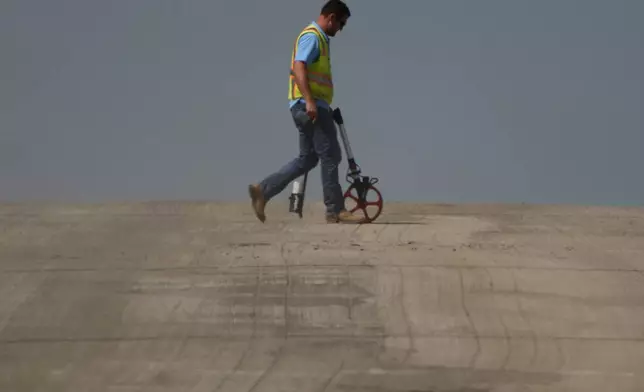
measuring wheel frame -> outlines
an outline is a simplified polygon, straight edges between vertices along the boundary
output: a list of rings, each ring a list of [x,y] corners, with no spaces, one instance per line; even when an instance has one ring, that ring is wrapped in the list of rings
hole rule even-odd
[[[347,155],[348,166],[347,170],[346,179],[350,184],[344,194],[345,204],[348,199],[356,202],[356,206],[348,210],[352,213],[362,209],[366,223],[370,223],[376,220],[380,215],[383,209],[384,202],[381,192],[374,186],[379,180],[378,178],[361,175],[362,170],[355,160],[347,134],[344,123],[341,111],[338,107],[333,110],[333,117],[339,128],[345,151]],[[368,201],[367,198],[368,191],[373,191],[377,196],[377,201]],[[371,217],[366,209],[370,206],[377,206],[377,211]]]

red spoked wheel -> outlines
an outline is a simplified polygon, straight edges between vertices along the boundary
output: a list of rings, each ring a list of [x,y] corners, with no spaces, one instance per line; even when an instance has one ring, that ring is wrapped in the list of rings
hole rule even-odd
[[[383,199],[379,190],[371,184],[362,185],[362,184],[352,183],[344,194],[345,203],[347,210],[353,213],[361,209],[368,223],[375,221],[381,213],[383,208]],[[365,187],[364,200],[361,200],[359,196],[359,187]]]

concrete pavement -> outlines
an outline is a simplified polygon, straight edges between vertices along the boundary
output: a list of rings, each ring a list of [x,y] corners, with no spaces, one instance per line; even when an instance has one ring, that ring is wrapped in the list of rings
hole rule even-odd
[[[327,225],[323,220],[321,205],[307,202],[305,219],[287,213],[287,202],[269,204],[266,224],[257,222],[248,204],[162,202],[94,205],[0,204],[0,391],[176,392],[319,391],[479,392],[540,391],[644,391],[644,209],[570,206],[388,204],[377,222],[366,225]]]

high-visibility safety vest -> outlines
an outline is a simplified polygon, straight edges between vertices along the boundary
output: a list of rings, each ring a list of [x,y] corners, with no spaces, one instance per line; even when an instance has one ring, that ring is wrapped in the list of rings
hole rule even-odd
[[[311,93],[314,99],[322,99],[330,105],[333,99],[333,85],[331,69],[331,64],[328,44],[318,29],[311,23],[300,33],[296,39],[292,54],[289,82],[289,92],[288,97],[290,101],[304,97],[295,80],[294,66],[298,42],[302,35],[311,32],[316,34],[318,41],[320,50],[320,54],[318,59],[307,67],[307,74]]]

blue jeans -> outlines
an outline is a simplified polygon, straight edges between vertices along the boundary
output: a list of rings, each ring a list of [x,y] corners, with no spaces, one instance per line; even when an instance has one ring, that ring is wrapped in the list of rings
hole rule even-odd
[[[299,155],[286,164],[277,171],[263,179],[260,184],[265,200],[269,200],[281,192],[291,182],[316,167],[319,161],[321,165],[321,176],[323,191],[323,198],[327,214],[335,214],[344,209],[344,199],[341,187],[339,183],[338,167],[342,158],[342,154],[337,136],[337,129],[330,110],[319,106],[316,121],[312,122],[307,114],[304,103],[297,103],[290,109],[294,122],[299,134]]]

